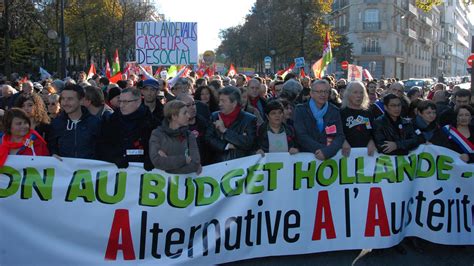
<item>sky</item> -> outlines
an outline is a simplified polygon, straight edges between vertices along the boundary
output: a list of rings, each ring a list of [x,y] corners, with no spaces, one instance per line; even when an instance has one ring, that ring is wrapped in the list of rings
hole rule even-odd
[[[220,44],[219,34],[220,30],[239,25],[244,23],[246,15],[250,13],[249,11],[257,0],[239,0],[235,1],[227,0],[202,0],[198,1],[192,0],[156,0],[157,8],[159,13],[165,14],[165,19],[170,21],[179,22],[198,22],[198,52],[202,53],[207,50],[215,50]]]

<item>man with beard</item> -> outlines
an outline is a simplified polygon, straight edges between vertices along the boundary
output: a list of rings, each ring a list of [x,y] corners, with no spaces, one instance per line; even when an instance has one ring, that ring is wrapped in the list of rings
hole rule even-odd
[[[99,159],[115,163],[120,168],[127,168],[130,162],[140,162],[144,163],[144,167],[147,171],[153,169],[149,156],[148,144],[151,132],[154,128],[152,122],[151,113],[146,106],[141,103],[141,94],[139,90],[134,88],[128,88],[121,91],[119,103],[120,107],[118,111],[114,112],[109,120],[104,124],[102,137],[102,141],[99,146]]]
[[[64,112],[52,121],[48,139],[48,148],[53,156],[70,157],[75,158],[96,159],[96,143],[100,133],[100,120],[96,117],[90,114],[86,107],[81,106],[81,102],[85,95],[84,89],[80,86],[75,84],[69,84],[62,90],[60,101],[61,107]]]
[[[143,103],[150,111],[152,115],[152,120],[153,128],[155,128],[161,124],[163,119],[163,104],[159,101],[157,97],[160,90],[160,83],[155,80],[149,79],[144,81],[140,85],[140,81],[138,84],[141,93],[143,97]]]

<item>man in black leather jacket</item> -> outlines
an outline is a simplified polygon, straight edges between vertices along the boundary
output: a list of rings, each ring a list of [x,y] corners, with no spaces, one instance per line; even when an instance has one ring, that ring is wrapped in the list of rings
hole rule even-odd
[[[390,155],[407,155],[409,151],[417,148],[419,144],[418,139],[415,133],[414,128],[410,120],[406,119],[400,117],[402,108],[402,104],[400,98],[394,94],[390,93],[383,98],[385,114],[377,118],[374,122],[374,139],[378,152]]]
[[[214,112],[211,116],[212,125],[207,130],[205,138],[211,149],[215,151],[215,161],[218,162],[234,159],[250,155],[254,152],[256,135],[256,117],[249,113],[241,110],[240,102],[241,100],[240,90],[232,86],[227,86],[219,91],[219,103],[220,111]]]

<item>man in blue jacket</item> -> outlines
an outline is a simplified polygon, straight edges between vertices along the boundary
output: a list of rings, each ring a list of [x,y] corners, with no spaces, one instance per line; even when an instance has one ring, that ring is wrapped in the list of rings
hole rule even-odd
[[[317,80],[312,83],[310,93],[311,99],[306,103],[297,105],[294,114],[294,125],[296,133],[296,138],[301,148],[301,152],[313,152],[318,160],[324,160],[333,157],[341,148],[344,141],[344,137],[341,119],[339,109],[335,106],[328,102],[331,89],[329,83],[325,80]]]
[[[92,159],[96,159],[96,142],[100,134],[101,126],[100,120],[96,117],[90,114],[86,107],[81,106],[81,101],[85,95],[84,89],[80,86],[75,84],[69,84],[61,92],[60,104],[63,111],[59,116],[52,121],[48,141],[48,148],[53,156]]]

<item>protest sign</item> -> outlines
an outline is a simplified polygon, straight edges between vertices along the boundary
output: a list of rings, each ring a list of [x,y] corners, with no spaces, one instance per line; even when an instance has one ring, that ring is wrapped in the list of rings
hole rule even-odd
[[[349,64],[348,67],[348,81],[362,81],[362,73],[363,69],[362,67],[357,65]]]
[[[197,39],[197,22],[177,22],[163,21],[161,22],[136,22],[135,36],[136,52],[136,62],[141,65],[185,65],[196,64],[198,60]]]
[[[352,149],[350,157],[337,156],[324,161],[315,160],[314,155],[309,153],[290,154],[284,153],[251,156],[204,167],[200,175],[176,175],[157,170],[147,172],[140,167],[132,166],[127,169],[117,169],[113,164],[97,161],[65,158],[62,163],[51,157],[10,156],[5,166],[0,169],[0,261],[2,265],[96,265],[106,263],[112,265],[167,265],[172,264],[207,265],[258,257],[353,249],[385,248],[398,244],[405,236],[415,236],[437,243],[452,245],[474,245],[473,223],[474,167],[459,160],[459,154],[444,148],[430,145],[423,146],[405,156],[388,156],[380,154],[369,157],[365,148]]]

